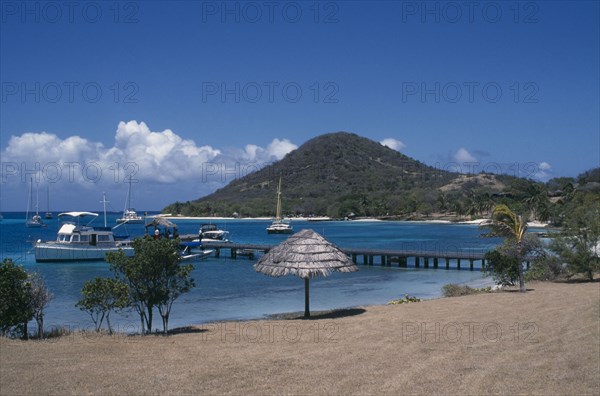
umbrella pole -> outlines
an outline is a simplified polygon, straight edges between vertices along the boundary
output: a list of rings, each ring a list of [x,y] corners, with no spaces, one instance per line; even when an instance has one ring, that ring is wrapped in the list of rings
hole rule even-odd
[[[305,278],[305,310],[304,317],[306,318],[310,317],[309,302],[309,278]]]

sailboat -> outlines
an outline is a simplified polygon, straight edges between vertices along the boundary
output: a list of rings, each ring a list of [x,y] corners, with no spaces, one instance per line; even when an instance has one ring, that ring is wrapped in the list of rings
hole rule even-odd
[[[293,233],[293,229],[289,222],[282,219],[281,216],[281,183],[282,181],[280,176],[278,188],[277,193],[277,198],[276,217],[272,224],[266,229],[268,234],[286,234]]]
[[[126,200],[126,204],[123,212],[123,216],[115,221],[118,223],[140,224],[144,223],[144,218],[138,215],[132,207],[131,209],[131,185],[132,181],[130,175],[129,182],[129,186]]]
[[[53,215],[51,211],[50,213],[49,196],[49,186],[47,186],[47,211],[45,214],[44,218],[47,219],[52,219],[53,217]]]
[[[33,202],[33,183],[32,178],[30,179],[29,200],[26,215],[26,227],[31,228],[37,228],[45,226],[45,225],[42,221],[41,217],[38,212],[39,206],[39,194],[37,194],[37,188],[36,191],[36,205],[35,203],[36,213],[29,219],[29,213],[31,206]]]

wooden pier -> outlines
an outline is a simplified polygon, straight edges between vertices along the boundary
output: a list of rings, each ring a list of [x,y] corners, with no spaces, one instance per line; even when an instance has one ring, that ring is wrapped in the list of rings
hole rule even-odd
[[[455,269],[482,270],[485,266],[484,253],[474,252],[452,252],[397,250],[371,249],[358,248],[341,249],[356,263],[370,266],[377,265],[390,267],[396,265],[401,268],[412,268]],[[242,255],[254,260],[255,254],[268,252],[274,245],[227,243],[219,243],[212,242],[203,244],[204,248],[214,249],[216,257],[223,257],[223,250],[230,250],[229,257],[235,259]],[[530,262],[526,261],[526,268],[530,268]]]

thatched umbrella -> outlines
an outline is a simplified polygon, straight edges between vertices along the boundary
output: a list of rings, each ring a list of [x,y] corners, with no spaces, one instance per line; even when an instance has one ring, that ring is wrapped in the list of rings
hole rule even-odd
[[[358,271],[358,267],[340,249],[312,230],[306,229],[291,236],[286,240],[272,249],[260,259],[254,267],[256,271],[271,276],[277,277],[291,274],[305,279],[305,317],[310,317],[309,304],[309,279],[320,275],[327,276],[334,271],[345,272],[353,272]]]

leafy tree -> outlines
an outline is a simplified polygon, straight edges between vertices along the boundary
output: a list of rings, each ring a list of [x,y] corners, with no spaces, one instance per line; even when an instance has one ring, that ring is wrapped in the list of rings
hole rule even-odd
[[[492,214],[492,219],[482,225],[483,228],[487,228],[489,232],[483,236],[490,237],[503,237],[505,241],[504,252],[515,259],[516,259],[520,292],[526,292],[523,274],[522,260],[528,250],[528,246],[524,243],[524,239],[527,228],[527,224],[525,220],[514,212],[506,205],[500,204],[495,207]]]
[[[550,203],[547,191],[543,184],[536,183],[532,183],[527,186],[526,192],[526,196],[523,201],[531,212],[534,219],[544,221],[548,220],[549,214],[549,207]]]
[[[553,241],[551,245],[551,250],[558,254],[560,258],[567,263],[569,272],[574,273],[585,273],[589,280],[593,280],[594,273],[600,271],[600,247],[600,203],[596,200],[578,207],[569,214],[566,220],[561,236]]]
[[[4,259],[0,267],[0,334],[4,335],[13,333],[26,339],[28,335],[27,324],[33,317],[34,311],[31,301],[31,286],[28,273],[22,267],[18,266],[10,259]]]
[[[548,254],[534,260],[530,269],[525,274],[526,281],[540,280],[541,281],[550,281],[555,280],[565,273],[565,269],[560,258],[556,255]]]
[[[128,306],[128,293],[127,286],[115,279],[98,277],[92,280],[86,281],[82,289],[82,293],[83,297],[77,302],[76,306],[89,314],[94,323],[96,332],[100,331],[104,319],[106,319],[109,334],[112,334],[112,329],[110,323],[110,311],[122,309]]]
[[[119,280],[127,285],[130,304],[140,316],[142,334],[149,334],[152,329],[153,309],[157,307],[163,320],[163,333],[168,334],[168,320],[173,303],[181,294],[186,292],[196,285],[190,275],[193,267],[189,265],[181,265],[178,247],[179,240],[142,238],[134,240],[132,244],[135,251],[135,257],[126,257],[122,251],[107,254],[106,260],[110,263],[111,269]]]
[[[496,284],[503,286],[513,286],[518,282],[519,278],[517,259],[514,257],[506,256],[497,250],[493,250],[486,253],[484,257],[486,261],[486,264],[484,269],[486,273],[492,276]]]
[[[183,265],[178,261],[176,262],[170,262],[170,265],[166,266],[162,272],[161,298],[157,305],[159,313],[161,316],[163,324],[163,331],[165,335],[168,335],[168,326],[171,309],[174,302],[180,295],[189,291],[195,286],[194,280],[190,277],[193,267],[191,264]]]
[[[48,290],[42,277],[37,271],[29,275],[30,295],[33,312],[33,317],[36,321],[38,329],[38,338],[44,338],[44,323],[45,309],[50,301],[52,300],[53,296]]]

